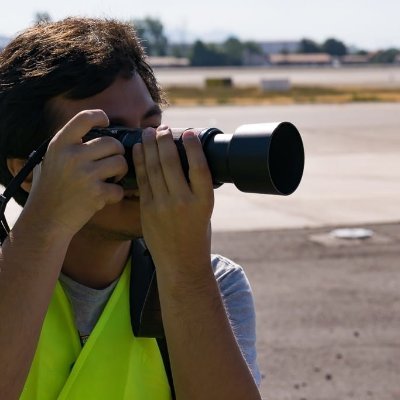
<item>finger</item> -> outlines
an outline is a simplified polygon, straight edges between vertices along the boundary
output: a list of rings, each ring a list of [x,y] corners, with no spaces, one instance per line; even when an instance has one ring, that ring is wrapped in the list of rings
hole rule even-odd
[[[156,131],[152,128],[148,128],[143,131],[142,145],[144,154],[144,158],[147,175],[148,182],[151,188],[152,193],[154,198],[161,196],[166,196],[168,192],[167,186],[164,177],[160,161],[158,147],[156,139]]]
[[[151,201],[152,197],[153,197],[150,185],[148,180],[146,168],[145,163],[145,158],[143,148],[143,146],[140,142],[134,145],[132,151],[132,155],[134,163],[136,178],[139,190],[140,198],[141,202],[147,202]]]
[[[177,148],[173,140],[172,131],[168,128],[162,129],[158,128],[156,137],[158,145],[158,149],[162,170],[169,193],[182,194],[189,193],[190,190],[183,172],[181,163],[179,157]]]
[[[107,116],[103,110],[86,110],[78,113],[59,131],[57,133],[52,140],[52,142],[71,144],[80,143],[83,136],[91,129],[95,127],[106,127],[110,124]]]
[[[102,197],[104,200],[105,204],[115,204],[119,202],[123,199],[124,195],[124,191],[122,187],[118,185],[112,183],[100,182],[100,186],[102,193]]]
[[[115,181],[119,181],[121,179],[127,174],[128,170],[128,165],[123,155],[115,155],[115,156],[104,158],[100,160],[94,162],[94,170],[96,175],[100,180],[104,180],[115,177]]]
[[[191,189],[193,193],[202,197],[209,197],[212,193],[213,189],[212,182],[212,178],[204,152],[200,141],[197,135],[191,131],[187,131],[182,134],[183,142],[188,160],[189,168],[189,176]]]
[[[124,147],[121,142],[114,138],[109,136],[103,136],[91,140],[82,144],[82,151],[87,159],[92,160],[98,160],[114,155],[118,154],[123,155],[125,151]]]

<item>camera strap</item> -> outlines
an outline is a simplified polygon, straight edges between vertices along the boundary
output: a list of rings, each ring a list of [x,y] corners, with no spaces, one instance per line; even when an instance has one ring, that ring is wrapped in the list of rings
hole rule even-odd
[[[29,174],[31,173],[35,166],[41,162],[47,150],[48,145],[51,139],[49,138],[44,141],[39,147],[30,154],[26,163],[20,171],[10,182],[3,193],[0,196],[0,245],[2,244],[8,235],[10,230],[5,215],[5,210],[8,202],[14,195]]]
[[[138,337],[156,338],[157,342],[163,361],[169,384],[171,389],[172,399],[175,399],[175,393],[166,339],[165,338],[156,278],[156,272],[153,260],[143,238],[133,241],[131,249],[131,266],[130,289],[130,306],[131,324],[134,335]]]

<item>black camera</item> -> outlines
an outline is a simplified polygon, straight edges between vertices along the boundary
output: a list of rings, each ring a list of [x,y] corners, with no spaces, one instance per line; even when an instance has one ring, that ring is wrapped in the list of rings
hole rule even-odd
[[[215,189],[224,183],[234,183],[239,190],[245,192],[284,195],[289,195],[295,191],[301,180],[304,167],[304,149],[300,134],[294,125],[288,122],[251,124],[241,126],[232,134],[226,134],[216,128],[172,129],[174,139],[186,178],[188,179],[188,163],[182,140],[182,133],[186,130],[193,130],[198,134],[209,165]],[[127,174],[120,183],[124,188],[129,189],[137,188],[136,177],[132,157],[132,146],[142,141],[142,129],[130,129],[123,127],[93,128],[83,139],[87,141],[102,136],[112,136],[121,142],[125,149],[125,156],[129,169]]]

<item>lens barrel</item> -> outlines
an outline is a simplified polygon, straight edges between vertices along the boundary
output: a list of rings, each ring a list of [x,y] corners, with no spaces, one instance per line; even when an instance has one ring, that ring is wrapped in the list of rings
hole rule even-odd
[[[188,163],[182,140],[182,133],[186,130],[192,130],[198,133],[213,179],[214,187],[218,187],[224,183],[233,183],[239,190],[244,192],[283,195],[289,195],[295,191],[301,180],[304,168],[304,148],[300,134],[296,127],[290,122],[279,122],[275,123],[253,124],[239,126],[234,134],[226,134],[216,128],[172,129],[174,138],[185,175],[188,180]],[[132,146],[142,140],[142,130],[113,127],[109,128],[92,129],[84,140],[88,140],[101,136],[112,136],[119,140],[124,146],[129,172],[120,183],[126,188],[137,188],[136,177],[132,160]]]
[[[295,191],[301,180],[304,167],[304,149],[300,134],[294,125],[288,122],[279,123],[253,124],[240,126],[233,134],[220,134],[211,130],[204,133],[203,146],[215,184],[220,184],[229,182],[234,183],[239,190],[245,192],[284,195],[289,195]]]

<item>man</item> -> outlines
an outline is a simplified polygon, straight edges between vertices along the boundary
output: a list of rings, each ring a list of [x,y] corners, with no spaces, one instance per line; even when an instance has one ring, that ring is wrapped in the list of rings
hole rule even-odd
[[[177,399],[259,399],[259,379],[254,350],[254,313],[250,290],[240,267],[221,257],[210,258],[210,219],[213,207],[212,181],[199,139],[190,131],[184,134],[183,141],[188,158],[190,185],[185,179],[169,128],[161,123],[162,107],[166,103],[131,26],[114,21],[72,18],[60,22],[37,25],[18,36],[0,55],[0,181],[5,185],[20,171],[30,153],[46,138],[52,137],[41,167],[25,180],[15,198],[25,208],[3,245],[0,268],[0,394],[4,399],[169,399],[170,390],[155,339],[134,338],[130,330],[127,277],[130,271],[129,256],[132,239],[143,237],[155,263],[162,315]],[[102,137],[85,142],[81,140],[93,127],[106,127],[111,124],[144,129],[142,143],[134,146],[133,155],[139,190],[125,190],[117,182],[128,172],[123,145],[112,137]]]

